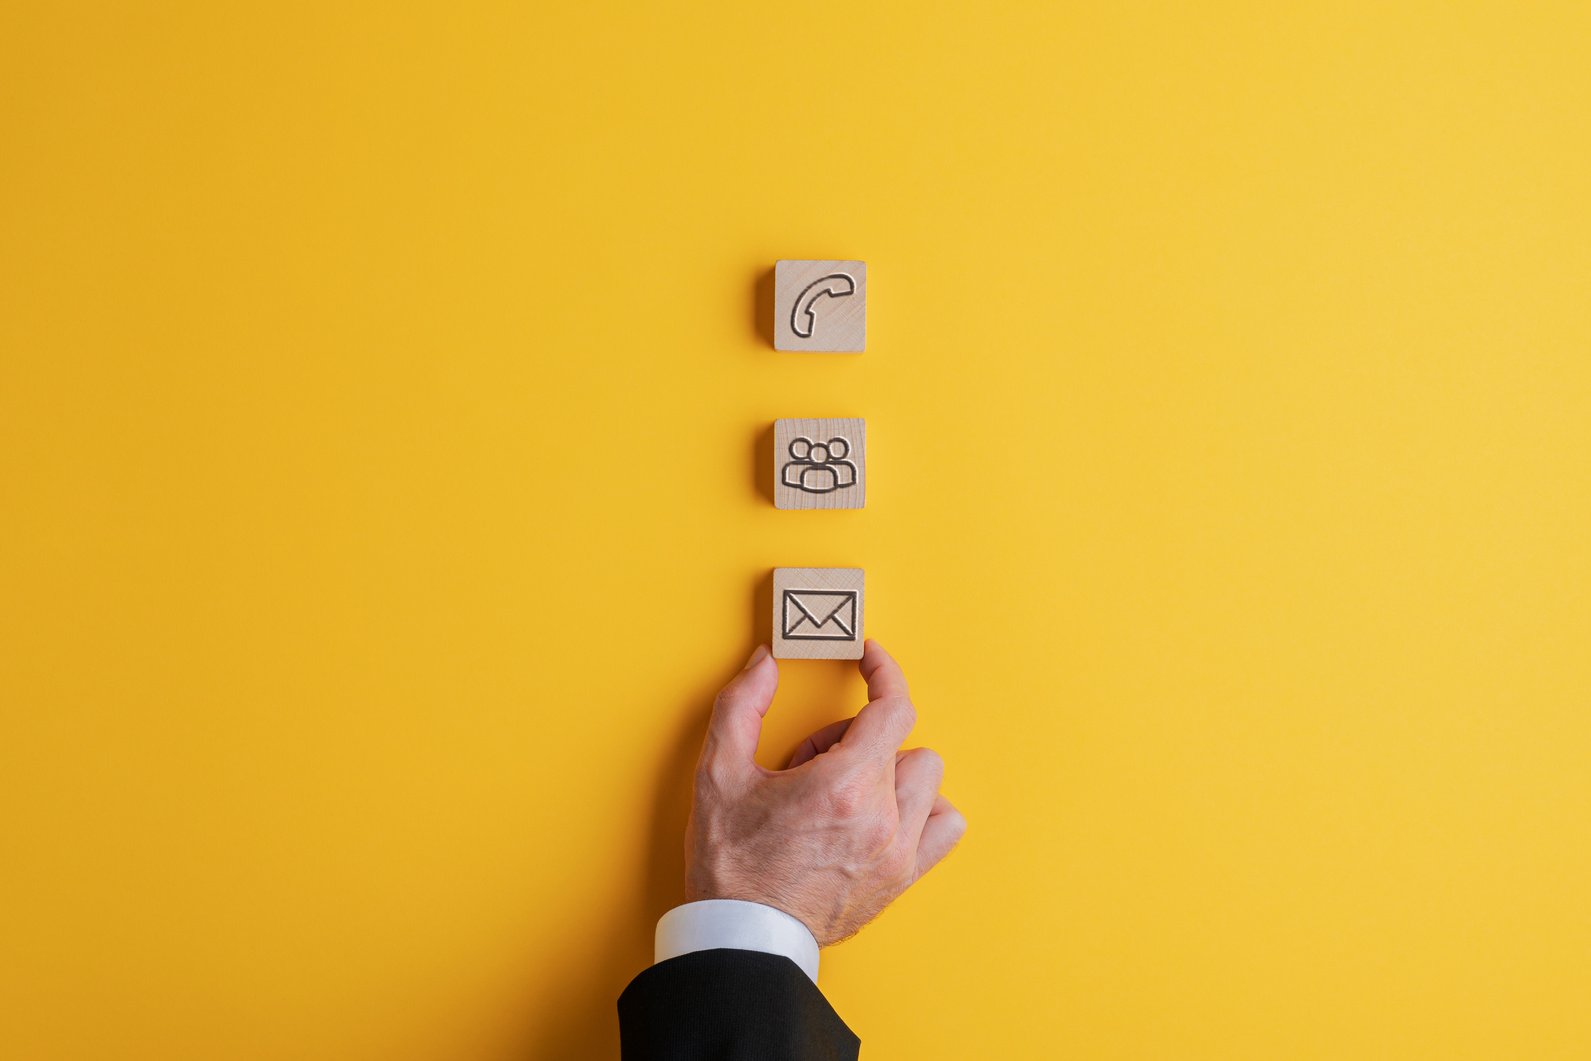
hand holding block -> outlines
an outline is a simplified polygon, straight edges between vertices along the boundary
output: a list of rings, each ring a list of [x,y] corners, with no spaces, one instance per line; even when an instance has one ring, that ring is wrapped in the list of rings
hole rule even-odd
[[[864,571],[852,568],[779,568],[774,570],[772,655],[782,659],[860,659],[863,653],[863,603]]]
[[[780,419],[775,422],[774,467],[774,500],[778,509],[859,509],[864,507],[866,466],[865,451],[865,422],[859,418],[830,418],[826,419]]]
[[[778,260],[775,267],[774,337],[776,350],[818,352],[862,352],[865,347],[866,325],[866,262],[846,260]]]

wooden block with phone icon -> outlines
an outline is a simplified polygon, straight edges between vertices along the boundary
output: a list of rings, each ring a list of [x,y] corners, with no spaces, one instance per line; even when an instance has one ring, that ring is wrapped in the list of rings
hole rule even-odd
[[[776,349],[783,351],[828,352],[861,352],[865,350],[866,328],[866,262],[851,260],[778,260],[775,267],[774,339]]]
[[[777,568],[773,576],[773,606],[772,655],[782,659],[860,659],[863,653],[863,605],[864,571],[854,568]]]

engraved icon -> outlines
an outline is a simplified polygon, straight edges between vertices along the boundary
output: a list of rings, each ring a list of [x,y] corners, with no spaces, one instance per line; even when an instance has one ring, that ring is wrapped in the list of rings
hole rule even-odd
[[[779,568],[774,571],[773,655],[783,659],[859,659],[863,648],[863,570],[851,568]]]
[[[796,336],[806,339],[812,338],[816,320],[815,302],[822,297],[847,297],[855,294],[856,286],[854,279],[846,273],[833,273],[814,281],[804,289],[794,302],[791,312],[791,328]]]
[[[857,470],[855,463],[845,459],[851,447],[847,439],[837,436],[825,442],[814,442],[804,436],[798,436],[790,442],[787,451],[789,459],[781,471],[781,484],[808,493],[821,494],[856,486]]]
[[[856,636],[855,622],[857,595],[855,591],[828,591],[797,589],[786,589],[783,594],[783,638],[795,640],[854,641]]]
[[[865,349],[866,327],[866,262],[844,260],[779,260],[775,266],[774,345],[777,350],[816,352],[861,352]]]
[[[835,509],[864,507],[866,471],[865,422],[859,418],[799,418],[776,420],[774,435],[773,485],[775,505],[781,509]]]

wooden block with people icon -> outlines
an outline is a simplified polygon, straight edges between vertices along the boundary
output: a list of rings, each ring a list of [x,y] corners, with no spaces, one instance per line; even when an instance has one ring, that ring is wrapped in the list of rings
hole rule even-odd
[[[865,506],[865,421],[859,418],[813,418],[809,419],[780,419],[775,422],[774,469],[774,496],[776,507],[782,509],[859,509]]]

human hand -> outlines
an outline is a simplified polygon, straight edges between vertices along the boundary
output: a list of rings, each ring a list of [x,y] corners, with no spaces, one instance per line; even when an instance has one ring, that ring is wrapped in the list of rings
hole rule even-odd
[[[803,921],[822,947],[850,937],[947,854],[966,831],[965,819],[938,791],[943,775],[943,760],[928,748],[898,750],[916,721],[902,669],[876,642],[867,641],[859,668],[868,686],[868,702],[855,717],[830,724],[806,739],[782,771],[767,770],[754,761],[762,724],[778,684],[778,668],[766,646],[759,646],[742,671],[718,695],[697,767],[692,809],[685,842],[687,900],[740,899],[775,907]]]

